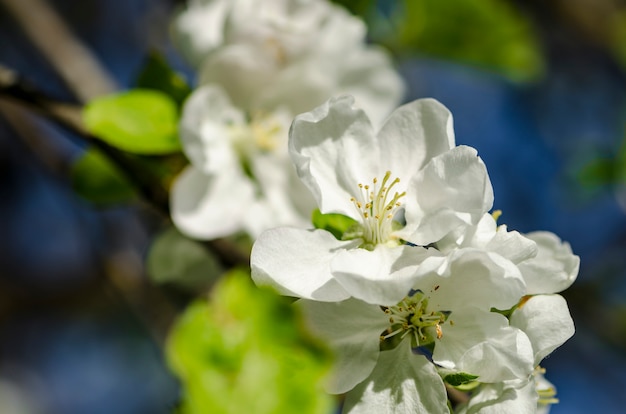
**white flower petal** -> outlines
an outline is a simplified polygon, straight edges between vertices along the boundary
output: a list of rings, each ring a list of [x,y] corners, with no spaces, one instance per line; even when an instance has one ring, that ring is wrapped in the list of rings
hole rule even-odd
[[[536,257],[520,263],[519,267],[526,282],[527,286],[527,294],[556,293],[563,291],[567,288],[575,281],[578,274],[580,261],[579,257],[573,254],[569,244],[561,241],[557,236],[550,232],[543,231],[526,234],[525,236],[536,242],[538,249]]]
[[[535,365],[539,365],[540,361],[575,334],[575,328],[565,299],[559,295],[554,294],[552,295],[540,295],[532,296],[514,311],[510,319],[510,324],[524,331],[531,341],[534,351],[535,361]]]
[[[459,146],[433,158],[409,184],[405,205],[405,215],[407,226],[399,232],[399,236],[415,244],[425,245],[438,240],[459,226],[476,224],[491,207],[493,202],[493,193],[486,167],[473,147]]]
[[[260,109],[252,106],[252,98],[259,95],[267,85],[273,81],[279,69],[279,63],[271,50],[267,51],[261,48],[256,44],[243,43],[230,45],[219,50],[208,56],[203,63],[199,74],[200,78],[200,84],[218,84],[225,90],[235,106],[244,110]],[[272,47],[269,43],[267,47]]]
[[[537,407],[538,395],[533,381],[523,380],[506,383],[484,384],[480,387],[479,392],[473,395],[468,404],[458,410],[457,414],[502,414],[506,413],[525,414],[537,414]]]
[[[354,17],[341,7],[332,4],[324,21],[323,30],[319,30],[316,34],[315,44],[313,45],[315,52],[329,56],[333,56],[337,58],[345,57],[345,54],[363,48],[366,34],[367,28],[363,20]],[[343,62],[334,62],[337,63],[345,63]]]
[[[380,335],[388,326],[387,317],[380,307],[367,304],[355,299],[350,299],[340,302],[322,302],[301,300],[296,303],[302,307],[311,331],[327,341],[335,355],[333,379],[326,389],[329,393],[339,394],[348,391],[367,377],[375,366],[380,352]]]
[[[293,226],[301,228],[309,227],[311,214],[315,207],[315,203],[308,191],[296,177],[290,177],[290,173],[295,176],[295,171],[289,160],[283,159],[272,153],[260,154],[253,158],[251,167],[254,176],[261,191],[245,218],[244,226],[247,232],[255,239],[264,231],[268,229],[285,226]],[[298,194],[297,198],[298,204],[294,198],[294,194]]]
[[[277,57],[286,64],[304,54],[315,53],[315,40],[319,39],[319,32],[324,30],[327,22],[337,10],[327,2],[313,1],[288,0],[259,2],[255,0],[230,0],[234,5],[226,30],[226,36],[230,43],[249,43],[261,48],[273,47]]]
[[[322,104],[331,97],[339,94],[336,78],[327,74],[336,68],[336,62],[328,62],[325,57],[311,56],[292,63],[276,72],[272,81],[264,86],[263,90],[253,97],[253,107],[268,108],[284,107],[289,109],[293,114],[297,114],[309,111]]]
[[[405,340],[394,349],[381,352],[377,364],[369,377],[347,394],[342,413],[347,414],[367,414],[374,413],[397,414],[423,413],[436,414],[444,414],[450,412],[447,406],[447,396],[445,387],[433,364],[428,361],[424,356],[413,354],[410,347],[410,341]]]
[[[172,38],[177,48],[186,59],[197,68],[207,54],[222,43],[223,39],[223,33],[224,23],[232,0],[213,0],[206,2],[190,2],[189,7],[175,17],[172,26]]]
[[[330,262],[337,251],[354,246],[354,242],[337,241],[330,232],[322,230],[311,231],[286,227],[269,230],[261,234],[254,244],[251,254],[252,277],[257,285],[274,287],[280,293],[285,295],[322,301],[337,301],[347,299],[350,295],[332,277],[330,270]]]
[[[445,106],[433,99],[420,99],[404,105],[394,111],[385,122],[378,134],[381,144],[381,162],[383,171],[390,170],[402,180],[407,182],[434,157],[448,151],[455,146],[452,115]]]
[[[487,250],[498,254],[517,264],[523,261],[534,257],[537,253],[537,246],[535,242],[522,235],[516,231],[508,231],[506,225],[500,225],[494,237],[485,247]]]
[[[322,213],[339,213],[355,218],[360,217],[351,200],[358,190],[357,183],[369,183],[378,172],[379,149],[369,119],[362,110],[353,108],[353,98],[348,96],[334,98],[310,112],[297,116],[292,125],[289,138],[289,150],[299,176],[314,196]]]
[[[240,163],[233,149],[230,139],[229,126],[244,123],[243,114],[232,106],[229,99],[221,88],[214,86],[205,86],[197,89],[188,97],[183,108],[180,124],[180,135],[184,152],[194,166],[206,173],[221,173],[235,164]]]
[[[517,268],[514,264],[498,255],[475,249],[461,249],[447,256],[447,266],[439,265],[438,274],[423,275],[415,286],[430,297],[430,305],[436,309],[452,311],[467,306],[473,306],[488,311],[493,307],[503,310],[509,309],[516,304],[525,292],[525,285]],[[430,260],[418,269],[418,273],[425,271],[432,271],[431,263],[440,264],[436,261]]]
[[[351,295],[366,302],[379,305],[395,305],[406,296],[415,283],[415,270],[425,258],[430,255],[430,251],[424,248],[405,245],[390,248],[384,245],[378,245],[374,251],[362,249],[345,250],[337,254],[331,263],[331,270],[335,278],[344,288]]]
[[[387,117],[401,102],[405,92],[405,87],[402,79],[395,70],[387,53],[381,49],[370,47],[355,50],[348,56],[342,57],[340,62],[344,65],[339,68],[341,74],[337,82],[336,90],[330,93],[337,94],[348,94],[354,96],[357,103],[368,115],[375,128],[379,128]]]
[[[508,231],[506,225],[497,226],[495,220],[491,214],[485,213],[476,225],[458,228],[437,242],[437,248],[444,252],[450,252],[456,249],[466,247],[483,249],[490,252],[496,253],[516,264],[536,256],[537,252],[537,247],[535,242],[527,238],[515,231]]]
[[[172,187],[170,199],[172,219],[177,228],[187,235],[195,238],[209,240],[229,235],[241,229],[245,215],[254,198],[254,189],[252,184],[244,174],[236,169],[219,174],[206,174],[192,166],[188,166],[178,177]]]
[[[486,382],[496,382],[526,377],[533,371],[533,357],[532,346],[527,336],[520,330],[508,326],[508,320],[502,315],[473,308],[466,308],[457,312],[453,311],[442,330],[442,338],[436,340],[433,356],[433,361],[443,367],[480,376],[477,381]]]

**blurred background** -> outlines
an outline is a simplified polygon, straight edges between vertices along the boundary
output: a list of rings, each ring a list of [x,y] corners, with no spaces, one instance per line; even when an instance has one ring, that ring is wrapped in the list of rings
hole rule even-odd
[[[88,146],[84,139],[40,109],[42,105],[71,119],[77,107],[96,96],[135,86],[151,53],[156,51],[193,86],[194,74],[170,44],[169,25],[174,12],[185,2],[170,0],[0,0],[0,412],[5,413],[169,413],[178,404],[179,384],[166,367],[162,344],[173,319],[192,296],[189,290],[149,280],[143,265],[152,240],[167,224],[167,217],[159,208],[142,201],[95,203],[78,196],[72,168]],[[495,208],[503,210],[501,222],[518,231],[550,230],[569,242],[582,261],[578,280],[565,294],[577,328],[576,335],[546,360],[547,378],[557,386],[560,403],[552,408],[553,413],[621,412],[626,403],[626,189],[626,0],[409,0],[403,1],[337,0],[367,22],[370,40],[389,49],[409,89],[405,101],[432,96],[446,105],[454,115],[457,143],[476,147],[488,168],[495,192]],[[14,88],[16,75],[26,90]]]

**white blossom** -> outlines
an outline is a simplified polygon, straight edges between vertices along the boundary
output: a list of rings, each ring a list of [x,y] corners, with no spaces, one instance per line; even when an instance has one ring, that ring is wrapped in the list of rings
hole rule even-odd
[[[433,99],[418,100],[403,106],[393,112],[376,135],[364,111],[354,108],[352,97],[346,96],[332,99],[314,110],[296,117],[290,130],[289,151],[299,176],[313,195],[322,213],[340,213],[357,221],[347,240],[338,240],[325,230],[312,231],[292,228],[276,228],[263,233],[254,245],[251,258],[252,274],[257,284],[273,286],[284,294],[305,298],[332,301],[355,297],[371,303],[398,302],[411,287],[411,276],[415,267],[432,252],[424,248],[417,252],[405,240],[415,245],[425,245],[438,240],[459,227],[475,224],[491,207],[493,195],[486,168],[474,149],[464,146],[455,147],[451,113],[442,105]]]
[[[452,372],[475,375],[478,381],[496,382],[513,380],[530,376],[533,368],[533,355],[530,341],[520,329],[510,326],[506,317],[490,311],[494,307],[510,307],[516,302],[525,288],[518,270],[496,255],[473,249],[464,249],[449,257],[440,257],[437,266],[427,264],[412,277],[413,288],[399,303],[374,305],[353,298],[339,302],[299,301],[313,331],[328,341],[336,356],[334,381],[327,387],[330,393],[348,392],[345,411],[350,413],[371,412],[447,412],[444,387],[435,367],[442,367]]]
[[[471,400],[459,410],[459,414],[470,414],[474,413],[493,414],[509,412],[522,413],[541,413],[548,414],[550,405],[558,403],[555,387],[543,377],[544,371],[539,365],[544,358],[570,338],[574,333],[574,326],[565,299],[557,294],[526,296],[515,309],[510,318],[510,325],[523,331],[529,339],[533,350],[533,363],[536,367],[531,376],[500,382],[483,383],[474,391]]]
[[[387,54],[378,48],[367,44],[365,40],[366,29],[364,23],[341,8],[325,0],[195,0],[174,20],[173,33],[180,50],[200,70],[200,84],[217,84],[224,88],[235,106],[246,111],[271,110],[281,106],[291,111],[293,115],[310,110],[333,96],[346,93],[354,95],[360,103],[378,122],[382,121],[401,100],[404,91],[403,82],[393,68]]]
[[[296,175],[287,153],[287,139],[289,126],[295,114],[312,109],[334,95],[347,92],[354,94],[379,123],[399,102],[403,93],[403,84],[385,52],[366,44],[364,23],[326,0],[194,0],[174,20],[173,31],[181,52],[200,70],[200,86],[185,102],[180,129],[184,151],[191,163],[173,184],[171,195],[172,217],[178,228],[189,236],[204,239],[223,237],[243,230],[255,238],[265,229],[284,225],[303,226],[309,219],[315,203]]]
[[[180,230],[193,237],[203,239],[212,239],[245,230],[254,237],[267,228],[279,224],[306,225],[311,202],[306,190],[298,181],[286,152],[286,135],[291,117],[283,112],[259,113],[249,121],[240,110],[233,106],[223,91],[218,87],[205,86],[194,91],[184,106],[180,132],[184,150],[191,163],[173,184],[171,203],[173,221]],[[301,194],[289,194],[300,189]]]

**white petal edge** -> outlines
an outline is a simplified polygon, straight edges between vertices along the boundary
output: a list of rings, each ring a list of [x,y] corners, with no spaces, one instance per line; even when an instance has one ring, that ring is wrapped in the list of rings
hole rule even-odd
[[[352,48],[350,56],[344,56],[343,65],[340,69],[341,74],[336,87],[336,91],[354,96],[356,101],[367,113],[374,127],[377,131],[391,112],[399,106],[405,93],[406,87],[401,77],[393,66],[391,59],[387,51],[375,46],[370,46],[365,48]]]
[[[537,414],[537,407],[538,395],[533,381],[522,380],[504,383],[484,384],[480,387],[478,392],[474,394],[468,403],[457,411],[457,414],[503,414],[507,413],[524,414]]]
[[[348,95],[330,99],[330,100],[310,112],[298,115],[293,121],[289,135],[289,152],[297,171],[298,175],[314,196],[322,213],[340,213],[356,219],[360,217],[351,200],[357,193],[359,183],[368,184],[378,173],[379,145],[374,135],[370,121],[364,111],[353,107],[354,99]]]
[[[213,0],[208,2],[191,2],[188,7],[176,16],[173,21],[172,28],[172,39],[178,49],[192,65],[197,68],[208,53],[223,42],[223,28],[231,1],[229,0]]]
[[[519,329],[510,327],[506,318],[502,315],[473,308],[467,308],[452,313],[449,318],[455,324],[446,323],[442,330],[443,336],[436,341],[433,356],[433,361],[442,367],[479,376],[477,381],[486,382],[497,382],[522,378],[529,376],[533,369],[533,352],[531,343],[527,336]]]
[[[264,231],[254,243],[251,254],[251,261],[252,277],[255,283],[260,286],[269,286],[277,290],[280,294],[302,298],[323,301],[340,301],[346,299],[350,296],[332,276],[330,269],[330,262],[337,252],[353,246],[354,242],[339,241],[329,232],[322,230],[307,230],[285,227]]]
[[[493,191],[486,167],[474,148],[464,146],[458,146],[431,159],[421,171],[409,183],[405,205],[405,217],[407,224],[397,235],[415,244],[424,245],[437,241],[460,226],[477,224],[486,212],[491,209],[493,202]]]
[[[180,125],[180,136],[185,154],[195,167],[207,173],[223,171],[240,162],[234,150],[231,142],[229,128],[233,125],[244,124],[244,116],[240,111],[232,106],[228,97],[220,87],[212,85],[206,85],[195,90],[186,100],[182,110]]]
[[[341,302],[322,302],[306,300],[297,301],[297,305],[303,309],[306,320],[312,332],[328,343],[335,356],[332,379],[327,386],[327,391],[334,394],[345,393],[362,381],[370,374],[376,364],[380,351],[380,335],[389,325],[386,314],[377,306],[368,304],[355,299],[349,299]]]
[[[533,241],[537,244],[538,250],[536,257],[520,263],[519,267],[527,283],[527,294],[556,293],[563,291],[573,284],[577,277],[580,263],[580,258],[573,254],[569,244],[560,240],[555,234],[545,231],[527,233],[525,236]]]
[[[250,204],[254,198],[254,189],[249,180],[239,170],[229,171],[217,175],[206,174],[192,166],[188,166],[175,180],[172,187],[170,198],[172,220],[178,229],[188,236],[199,239],[209,240],[229,235],[241,229]]]
[[[374,251],[359,249],[348,250],[338,253],[331,263],[331,271],[336,279],[350,295],[369,303],[380,305],[394,305],[401,301],[415,284],[416,276],[415,270],[430,253],[428,249],[406,245],[393,247],[389,247],[385,245],[378,245]]]
[[[446,414],[450,412],[447,406],[447,396],[444,383],[431,362],[421,355],[414,354],[410,347],[410,341],[405,340],[392,350],[384,351],[380,353],[377,364],[369,377],[347,394],[343,409],[342,414],[370,414],[374,413],[397,414],[419,413],[440,414]]]
[[[471,306],[488,311],[493,307],[504,310],[509,309],[519,302],[525,291],[525,285],[518,269],[513,263],[496,254],[472,248],[465,248],[453,252],[448,255],[443,263],[437,260],[428,260],[418,269],[418,273],[427,272],[432,273],[422,275],[415,288],[421,290],[430,296],[430,305],[442,310],[453,311],[460,308]],[[432,289],[436,285],[441,286],[436,290]]]
[[[378,135],[381,142],[381,160],[382,170],[389,170],[407,182],[425,166],[430,159],[451,149],[455,146],[452,115],[447,108],[434,99],[420,99],[404,105],[392,112],[383,125]]]
[[[542,359],[544,358],[574,335],[575,328],[565,299],[559,295],[554,294],[550,295],[540,295],[532,296],[513,312],[510,319],[510,324],[524,331],[529,338],[533,347],[535,359],[535,365],[539,365]]]

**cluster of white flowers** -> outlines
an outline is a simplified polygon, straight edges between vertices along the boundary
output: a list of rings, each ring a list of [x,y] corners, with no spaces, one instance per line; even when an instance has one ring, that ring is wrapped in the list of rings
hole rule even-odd
[[[538,232],[524,235],[496,224],[497,214],[489,214],[493,203],[493,193],[486,167],[473,148],[455,145],[451,114],[443,105],[432,99],[419,100],[400,107],[389,116],[377,133],[363,110],[355,108],[353,97],[341,96],[296,117],[290,130],[288,148],[299,177],[314,197],[322,214],[342,214],[351,224],[340,237],[324,229],[275,228],[262,233],[254,245],[251,258],[252,274],[257,285],[270,285],[285,295],[301,298],[297,303],[303,308],[313,330],[326,339],[336,354],[335,372],[327,391],[345,395],[344,413],[451,412],[445,387],[471,388],[470,399],[454,409],[464,413],[534,413],[556,402],[554,388],[543,379],[540,361],[575,333],[566,302],[558,293],[571,285],[577,276],[579,261],[568,245],[549,232]]]
[[[456,146],[451,113],[434,99],[418,100],[396,109],[404,89],[385,52],[366,44],[364,23],[325,0],[192,0],[174,22],[174,37],[181,51],[199,72],[199,86],[184,104],[179,132],[190,164],[173,184],[171,204],[173,222],[181,231],[195,238],[212,239],[243,231],[256,238],[251,257],[252,276],[257,284],[271,286],[282,294],[298,298],[312,330],[328,341],[336,356],[335,371],[327,391],[345,395],[344,413],[450,413],[534,413],[556,402],[554,387],[544,379],[540,361],[575,333],[566,302],[558,293],[570,286],[577,276],[579,261],[568,245],[548,231],[523,235],[497,224],[498,214],[492,213],[493,193],[486,167],[472,147]],[[336,228],[308,229],[314,207],[342,224]],[[453,408],[448,401],[448,393],[455,387],[470,397]]]
[[[364,107],[381,121],[399,104],[403,94],[403,83],[392,67],[389,57],[381,50],[365,43],[365,26],[361,21],[326,0],[191,0],[188,6],[174,21],[173,36],[181,52],[198,69],[200,86],[190,96],[183,109],[180,131],[184,150],[191,163],[173,185],[171,203],[172,217],[177,227],[191,237],[206,239],[222,237],[244,230],[254,238],[263,230],[280,225],[306,225],[316,204],[298,179],[287,152],[288,130],[294,115],[311,110],[332,96],[344,93],[354,95]]]

